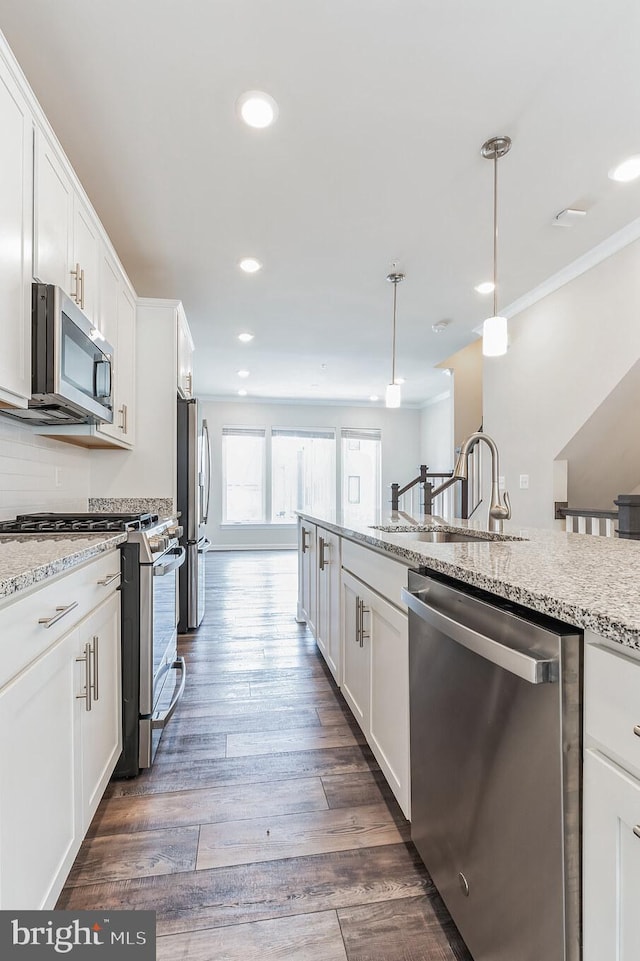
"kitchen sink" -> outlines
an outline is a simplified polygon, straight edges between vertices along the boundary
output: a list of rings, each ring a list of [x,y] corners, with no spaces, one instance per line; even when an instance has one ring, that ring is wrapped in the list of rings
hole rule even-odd
[[[481,541],[488,542],[490,538],[460,532],[437,530],[411,530],[402,532],[404,536],[410,539],[430,543],[456,543],[477,542]]]

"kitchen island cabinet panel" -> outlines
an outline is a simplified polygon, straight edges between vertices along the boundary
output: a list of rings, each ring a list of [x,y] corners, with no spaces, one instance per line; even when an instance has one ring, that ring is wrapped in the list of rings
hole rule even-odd
[[[607,958],[619,961],[637,961],[640,942],[640,915],[637,902],[640,889],[640,783],[596,752],[587,749],[584,766],[584,850],[585,872],[584,897],[584,961],[602,961]]]
[[[410,816],[408,622],[407,615],[348,572],[342,570],[343,650],[342,692],[359,724],[406,817]]]
[[[336,682],[340,687],[342,662],[341,649],[341,622],[340,615],[341,593],[340,583],[341,573],[341,539],[334,533],[317,527],[317,593],[316,642]]]

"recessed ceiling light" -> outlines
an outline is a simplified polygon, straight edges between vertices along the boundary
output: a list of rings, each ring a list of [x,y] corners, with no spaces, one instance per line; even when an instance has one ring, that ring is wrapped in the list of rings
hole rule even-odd
[[[254,339],[254,335],[247,332],[242,333],[237,336],[239,340],[244,343],[247,343]]]
[[[477,292],[481,294],[488,294],[493,292],[495,286],[493,282],[487,281],[488,282],[483,282],[475,286],[474,289]]]
[[[379,400],[380,399],[378,395],[370,395],[369,399],[371,402],[375,402]]]
[[[263,129],[269,126],[277,119],[279,110],[276,101],[267,93],[260,91],[253,90],[244,93],[237,101],[237,107],[242,120],[248,125],[254,128]]]
[[[250,274],[258,272],[262,267],[262,263],[254,258],[249,257],[242,259],[239,263],[239,268],[245,272]]]
[[[237,392],[239,396],[247,396],[247,390],[245,389],[239,389]]]
[[[635,155],[630,157],[609,171],[608,176],[614,181],[626,183],[634,180],[640,176],[640,155]]]
[[[249,370],[243,369],[242,369],[237,371],[237,375],[242,378],[247,378],[250,374]]]

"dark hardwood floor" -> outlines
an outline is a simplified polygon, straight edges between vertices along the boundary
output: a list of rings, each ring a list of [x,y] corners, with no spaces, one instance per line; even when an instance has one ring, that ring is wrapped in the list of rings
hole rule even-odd
[[[110,783],[57,905],[59,909],[132,908],[157,910],[159,961],[455,961],[472,961],[409,838],[409,827],[305,626],[296,623],[296,557],[292,551],[216,553],[208,554],[207,613],[199,632],[181,638],[180,648],[188,663],[187,691],[161,741],[154,767],[136,779]]]

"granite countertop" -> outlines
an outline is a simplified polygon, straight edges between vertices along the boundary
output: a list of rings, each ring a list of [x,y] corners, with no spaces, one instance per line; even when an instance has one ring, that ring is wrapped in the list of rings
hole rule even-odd
[[[340,515],[321,517],[299,511],[301,516],[352,540],[366,544],[411,566],[425,566],[540,612],[640,651],[640,541],[520,527],[512,522],[505,523],[503,535],[490,535],[480,521],[447,520],[427,516],[418,520],[397,515],[380,518],[376,523],[390,529],[383,531]],[[428,543],[412,541],[407,532],[416,526],[428,529],[465,530],[484,535],[486,540],[463,543]]]
[[[127,538],[126,533],[111,534],[62,534],[0,535],[0,603],[13,595],[26,590],[54,576],[70,569],[100,554],[114,549]]]

